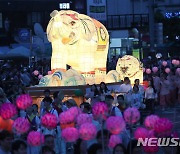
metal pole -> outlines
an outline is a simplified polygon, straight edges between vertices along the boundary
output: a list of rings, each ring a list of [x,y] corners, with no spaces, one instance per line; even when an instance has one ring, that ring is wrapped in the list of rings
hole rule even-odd
[[[150,42],[150,51],[153,52],[154,50],[154,0],[150,0],[148,1],[149,7],[149,28]]]

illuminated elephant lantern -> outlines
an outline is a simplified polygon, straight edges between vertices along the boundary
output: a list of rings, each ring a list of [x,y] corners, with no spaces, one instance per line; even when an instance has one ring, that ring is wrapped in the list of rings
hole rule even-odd
[[[104,80],[104,76],[106,75],[106,63],[108,51],[109,43],[109,37],[108,33],[106,29],[100,22],[85,15],[70,10],[66,11],[60,11],[54,10],[51,14],[51,19],[47,27],[47,32],[48,40],[52,43],[52,47],[51,68],[53,71],[58,69],[65,73],[68,64],[71,68],[77,71],[85,77],[87,83],[94,83],[92,82],[98,83]]]

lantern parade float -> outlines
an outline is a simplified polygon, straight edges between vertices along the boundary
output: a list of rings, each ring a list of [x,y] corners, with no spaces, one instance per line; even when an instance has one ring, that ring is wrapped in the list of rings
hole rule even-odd
[[[47,75],[41,78],[38,86],[73,86],[89,84],[99,83],[103,81],[107,83],[113,82],[117,82],[125,76],[129,76],[131,80],[131,78],[137,78],[137,76],[140,76],[140,80],[142,80],[143,73],[141,64],[137,59],[131,56],[126,56],[118,60],[116,70],[111,71],[106,75],[106,64],[109,45],[109,36],[107,31],[103,24],[96,20],[88,16],[70,10],[64,11],[59,11],[55,10],[50,14],[51,18],[47,27],[47,36],[52,45],[51,69],[52,74]],[[66,70],[67,66],[70,66],[70,69]],[[137,67],[133,64],[137,63]]]

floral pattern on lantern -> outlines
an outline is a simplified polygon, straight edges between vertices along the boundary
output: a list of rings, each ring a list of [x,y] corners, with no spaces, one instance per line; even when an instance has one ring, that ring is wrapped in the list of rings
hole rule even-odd
[[[22,134],[28,132],[30,128],[30,124],[28,120],[27,119],[23,117],[20,117],[16,119],[13,124],[13,128],[14,132],[18,134]]]
[[[165,71],[168,75],[169,74],[171,70],[169,69],[171,68],[166,68]]]
[[[142,127],[138,127],[135,131],[134,133],[134,137],[137,141],[139,138],[145,139],[147,137],[148,131],[147,129]]]
[[[0,116],[4,119],[6,120],[11,118],[17,114],[17,111],[16,106],[10,103],[5,103],[1,105],[0,110]]]
[[[151,116],[147,116],[144,121],[144,124],[147,129],[154,130],[156,124],[159,119],[159,116],[155,115],[149,115]]]
[[[39,146],[43,144],[44,142],[44,135],[40,132],[36,131],[32,131],[28,134],[27,139],[27,143],[32,146]]]
[[[85,123],[81,125],[79,129],[79,137],[84,140],[91,140],[95,138],[97,133],[97,130],[95,125],[91,123]]]
[[[92,117],[88,114],[86,114],[82,113],[84,114],[79,114],[76,121],[78,126],[80,126],[85,123],[91,123],[92,121]]]
[[[125,126],[126,126],[124,121],[123,118],[122,118],[118,116],[111,116],[106,120],[106,124],[107,130],[108,130],[112,133],[110,134],[118,134],[122,132],[125,128]]]
[[[152,69],[153,73],[159,72],[158,71],[158,67],[153,67]]]
[[[32,99],[30,95],[26,94],[23,94],[19,96],[16,100],[16,104],[19,109],[23,109],[24,110],[31,106],[32,104]]]
[[[139,122],[140,117],[140,113],[137,108],[133,107],[129,108],[131,107],[127,108],[124,112],[124,117],[125,121],[129,124],[135,124],[138,120]]]
[[[55,115],[50,113],[46,113],[46,114],[42,116],[41,121],[42,125],[47,128],[49,129],[53,129],[56,128],[58,121],[57,123],[57,119]]]
[[[79,133],[77,129],[73,127],[69,127],[71,128],[66,128],[62,130],[62,138],[67,142],[75,142],[79,137]]]
[[[92,108],[92,112],[95,119],[101,118],[106,119],[108,114],[108,106],[104,103],[102,102],[98,102],[94,104]]]

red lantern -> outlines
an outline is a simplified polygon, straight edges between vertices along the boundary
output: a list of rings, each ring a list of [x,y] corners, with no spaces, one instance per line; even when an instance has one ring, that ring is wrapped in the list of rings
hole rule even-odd
[[[55,115],[50,113],[46,113],[48,114],[43,115],[41,119],[41,122],[43,126],[49,129],[53,129],[56,128],[57,124],[57,119]]]

